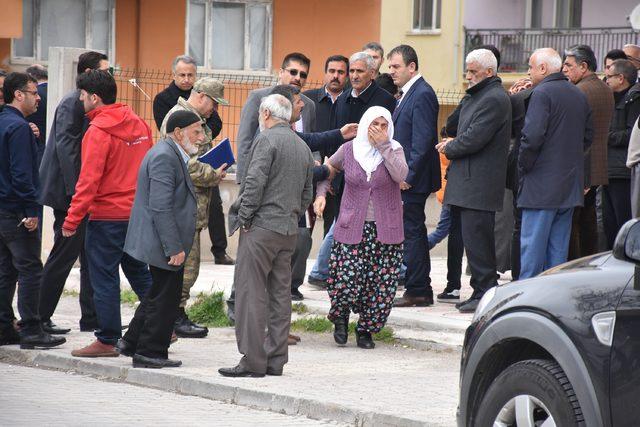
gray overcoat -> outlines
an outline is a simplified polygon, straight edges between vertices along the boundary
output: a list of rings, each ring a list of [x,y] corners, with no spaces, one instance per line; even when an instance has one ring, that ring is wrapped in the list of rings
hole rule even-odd
[[[466,208],[487,211],[502,211],[506,177],[507,157],[511,132],[511,102],[498,77],[490,77],[472,87],[467,91],[470,95],[462,105],[456,138],[445,146],[444,154],[451,160],[447,173],[447,183],[443,203]]]
[[[181,267],[167,265],[169,258],[183,251],[188,255],[193,243],[196,226],[196,198],[193,185],[185,163],[178,148],[170,138],[165,138],[156,143],[146,155],[139,170],[137,188],[129,222],[124,251],[138,260],[153,266],[167,270],[177,270]]]

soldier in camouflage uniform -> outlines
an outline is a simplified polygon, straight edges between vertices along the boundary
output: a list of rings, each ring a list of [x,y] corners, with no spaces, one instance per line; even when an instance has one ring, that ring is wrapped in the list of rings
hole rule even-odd
[[[211,193],[213,187],[217,186],[225,174],[222,167],[214,170],[210,165],[200,162],[196,159],[212,148],[212,130],[206,125],[206,121],[218,104],[228,105],[228,101],[224,97],[224,85],[216,79],[210,78],[202,78],[195,82],[191,94],[187,100],[180,97],[176,106],[173,107],[165,117],[160,131],[164,137],[168,119],[173,112],[183,110],[192,111],[201,117],[205,138],[196,154],[192,156],[188,163],[188,170],[194,185],[197,201],[197,210],[196,231],[192,248],[184,264],[184,279],[179,314],[174,328],[177,336],[191,338],[202,338],[208,334],[208,328],[197,325],[189,320],[185,312],[185,307],[190,295],[190,290],[198,277],[200,265],[200,233],[208,224]]]

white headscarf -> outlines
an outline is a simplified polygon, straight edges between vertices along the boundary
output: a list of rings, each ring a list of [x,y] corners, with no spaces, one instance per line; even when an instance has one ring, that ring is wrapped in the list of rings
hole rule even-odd
[[[387,130],[388,136],[394,150],[402,146],[397,141],[393,140],[394,128],[391,114],[386,108],[378,106],[372,106],[363,115],[359,123],[357,134],[353,142],[353,153],[355,159],[365,171],[367,176],[367,181],[371,181],[371,176],[378,166],[384,160],[379,151],[370,144],[368,136],[368,130],[371,123],[377,118],[382,117],[388,122],[388,126]]]

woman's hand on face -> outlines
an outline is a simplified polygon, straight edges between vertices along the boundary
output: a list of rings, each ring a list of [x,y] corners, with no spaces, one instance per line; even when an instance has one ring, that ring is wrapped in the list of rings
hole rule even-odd
[[[314,207],[314,211],[318,217],[322,217],[326,204],[326,198],[323,196],[318,196],[315,200],[313,205]]]
[[[387,131],[374,126],[370,126],[368,130],[368,137],[371,145],[377,148],[382,144],[388,142],[389,139]]]

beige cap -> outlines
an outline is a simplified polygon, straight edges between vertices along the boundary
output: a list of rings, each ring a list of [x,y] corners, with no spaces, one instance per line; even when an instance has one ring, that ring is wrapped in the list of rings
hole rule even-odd
[[[224,97],[224,84],[218,80],[210,77],[206,77],[200,79],[196,81],[193,87],[193,91],[204,93],[215,101],[219,104],[224,105],[229,105],[229,103]]]

